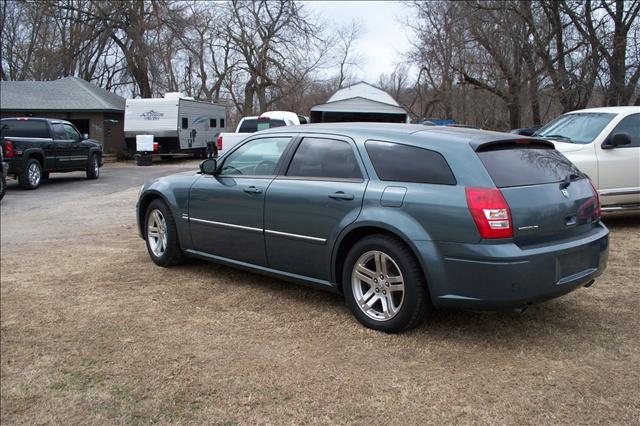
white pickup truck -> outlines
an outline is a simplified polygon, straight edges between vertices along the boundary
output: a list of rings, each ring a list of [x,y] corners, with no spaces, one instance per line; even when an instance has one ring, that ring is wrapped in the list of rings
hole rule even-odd
[[[608,107],[587,109],[570,112],[558,117],[535,132],[534,136],[552,141],[557,149],[561,152],[581,170],[588,175],[599,193],[603,211],[640,210],[640,107],[634,106]]]
[[[241,119],[234,133],[220,133],[217,138],[216,144],[217,144],[218,155],[221,155],[228,151],[240,142],[248,137],[252,133],[258,131],[276,127],[300,125],[308,123],[308,118],[288,111],[270,111],[264,113],[259,116],[248,116]]]

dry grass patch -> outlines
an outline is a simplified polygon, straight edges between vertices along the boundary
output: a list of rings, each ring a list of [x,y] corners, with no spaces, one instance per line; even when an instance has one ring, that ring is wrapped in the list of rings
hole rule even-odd
[[[387,335],[363,328],[352,318],[339,296],[200,261],[168,269],[157,268],[148,258],[143,240],[136,238],[133,209],[135,189],[74,204],[77,215],[64,214],[73,206],[63,204],[31,216],[2,214],[0,349],[1,353],[1,423],[118,423],[243,424],[368,423],[399,424],[436,423],[637,423],[640,419],[640,296],[640,217],[621,214],[607,219],[612,231],[609,269],[594,286],[532,308],[522,316],[506,313],[439,312],[423,327],[403,335]]]

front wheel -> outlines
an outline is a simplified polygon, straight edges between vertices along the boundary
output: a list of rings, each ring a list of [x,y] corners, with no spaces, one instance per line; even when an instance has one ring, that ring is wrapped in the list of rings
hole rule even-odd
[[[342,282],[346,302],[354,315],[362,324],[370,328],[391,333],[399,332],[418,326],[432,310],[425,279],[419,264],[412,252],[402,241],[387,235],[373,235],[364,238],[356,243],[348,254],[344,264]]]
[[[96,179],[99,177],[100,171],[100,162],[99,158],[97,154],[92,154],[89,158],[89,163],[87,167],[86,172],[87,179]]]
[[[172,213],[166,204],[161,200],[158,199],[151,202],[146,212],[145,219],[145,239],[148,251],[151,258],[157,265],[166,267],[181,263],[183,259],[183,255],[179,243],[177,228]]]
[[[39,161],[33,158],[32,158],[27,161],[26,166],[23,172],[18,175],[19,186],[23,189],[27,189],[29,190],[38,188],[41,182],[42,178],[42,167]]]

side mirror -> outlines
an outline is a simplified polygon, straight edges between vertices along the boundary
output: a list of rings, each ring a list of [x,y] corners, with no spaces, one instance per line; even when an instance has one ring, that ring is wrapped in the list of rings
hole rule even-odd
[[[628,133],[615,133],[608,138],[602,145],[602,149],[612,149],[620,146],[627,145],[631,144],[631,139]]]
[[[82,139],[85,140],[89,139],[89,135],[86,133],[85,132],[82,136]]]
[[[217,174],[216,173],[217,167],[217,162],[214,158],[210,158],[205,160],[200,163],[200,170],[202,174],[213,175]]]

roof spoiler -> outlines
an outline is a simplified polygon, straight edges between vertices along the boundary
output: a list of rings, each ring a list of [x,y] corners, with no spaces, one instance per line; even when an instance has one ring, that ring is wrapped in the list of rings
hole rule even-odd
[[[504,139],[493,141],[471,141],[470,145],[475,152],[505,149],[526,148],[549,149],[554,149],[555,147],[553,143],[547,140],[530,138],[525,138]]]

